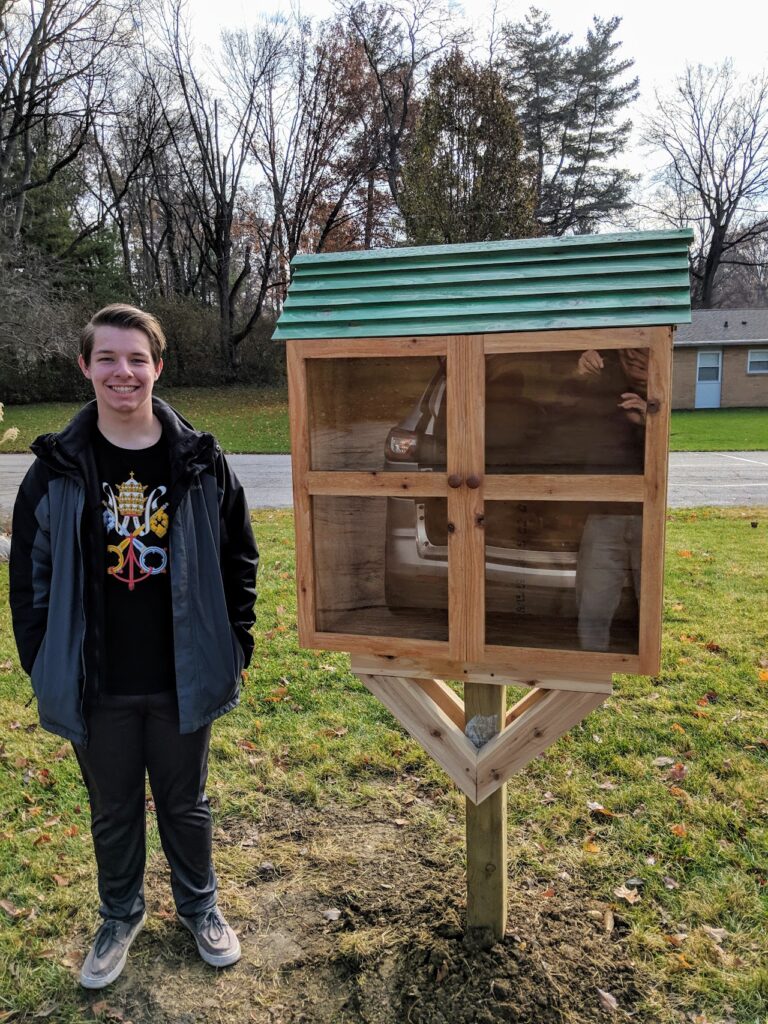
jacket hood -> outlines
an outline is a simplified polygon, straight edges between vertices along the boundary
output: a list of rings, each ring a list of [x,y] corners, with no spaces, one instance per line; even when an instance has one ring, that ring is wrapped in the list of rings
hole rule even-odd
[[[31,445],[31,451],[47,465],[59,472],[82,474],[85,451],[90,448],[98,414],[96,401],[92,400],[82,408],[62,431],[40,435]],[[199,471],[212,462],[219,445],[210,433],[197,431],[176,409],[154,395],[152,399],[153,412],[161,423],[170,448],[172,463],[178,473]]]

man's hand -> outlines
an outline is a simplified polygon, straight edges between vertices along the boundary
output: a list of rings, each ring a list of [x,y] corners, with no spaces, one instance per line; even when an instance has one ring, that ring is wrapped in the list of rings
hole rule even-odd
[[[622,400],[619,404],[619,407],[625,410],[630,421],[637,424],[644,424],[646,420],[646,412],[647,402],[638,395],[632,392],[626,392],[621,395]]]
[[[582,377],[599,376],[604,367],[604,361],[599,352],[595,350],[587,350],[580,356],[577,367],[577,375]]]

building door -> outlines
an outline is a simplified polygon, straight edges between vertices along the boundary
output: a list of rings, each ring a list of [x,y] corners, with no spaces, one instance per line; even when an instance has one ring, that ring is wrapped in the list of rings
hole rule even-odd
[[[698,351],[695,402],[695,409],[720,408],[722,355],[721,351],[702,351]]]

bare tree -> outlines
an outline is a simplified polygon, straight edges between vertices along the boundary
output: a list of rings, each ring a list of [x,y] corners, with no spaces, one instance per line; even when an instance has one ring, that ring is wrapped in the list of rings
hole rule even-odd
[[[655,207],[662,218],[674,226],[692,225],[696,236],[691,256],[691,268],[698,304],[707,309],[714,304],[718,273],[723,265],[741,260],[748,244],[768,232],[768,77],[764,75],[744,83],[737,77],[729,61],[717,67],[688,66],[669,96],[657,96],[658,111],[645,127],[645,142],[663,151],[668,161],[660,177]]]
[[[409,133],[415,121],[417,92],[428,72],[431,61],[443,51],[466,41],[468,33],[459,28],[443,0],[387,0],[383,2],[364,0],[337,0],[338,9],[343,13],[360,40],[376,83],[382,127],[380,158],[394,202],[399,205],[402,182],[402,166]]]
[[[260,82],[275,60],[274,39],[263,32],[259,38],[258,59],[253,62],[247,87],[237,95],[229,94],[226,101],[214,92],[194,60],[185,19],[185,0],[173,0],[164,9],[162,41],[154,67],[149,70],[163,108],[166,125],[183,177],[186,209],[195,214],[186,221],[203,261],[215,284],[220,320],[219,340],[222,365],[233,380],[239,365],[239,346],[252,330],[260,314],[266,292],[262,290],[255,305],[240,328],[234,326],[237,299],[252,270],[252,244],[245,244],[239,269],[233,267],[233,223],[257,124]],[[159,83],[164,75],[167,89]]]
[[[17,238],[22,228],[26,193],[49,184],[57,174],[74,161],[85,146],[96,117],[104,101],[106,85],[112,65],[118,58],[123,35],[124,8],[118,3],[108,4],[95,0],[4,0],[0,14],[0,202],[12,205],[12,234]]]

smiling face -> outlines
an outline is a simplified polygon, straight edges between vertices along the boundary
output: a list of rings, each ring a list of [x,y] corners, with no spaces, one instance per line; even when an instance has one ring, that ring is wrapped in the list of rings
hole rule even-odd
[[[82,372],[92,383],[100,415],[108,412],[122,416],[144,415],[150,407],[154,384],[162,369],[162,360],[154,364],[148,336],[142,330],[100,324],[95,329],[92,351],[87,365],[81,354],[78,361]]]

